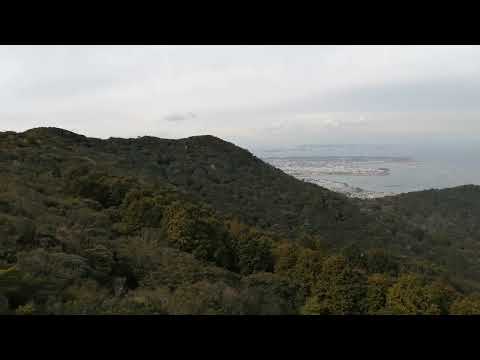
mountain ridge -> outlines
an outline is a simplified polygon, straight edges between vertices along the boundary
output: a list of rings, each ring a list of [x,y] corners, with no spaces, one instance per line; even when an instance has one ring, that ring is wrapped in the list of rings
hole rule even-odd
[[[341,281],[330,275],[366,278],[381,272],[387,281],[412,281],[427,292],[428,282],[403,277],[398,272],[420,274],[428,279],[445,278],[461,293],[480,288],[480,269],[475,260],[480,251],[477,247],[476,209],[467,200],[480,205],[479,187],[472,187],[374,200],[354,200],[316,185],[303,182],[264,162],[248,151],[214,136],[204,135],[175,140],[152,137],[95,139],[57,128],[35,128],[22,133],[2,132],[0,138],[0,265],[11,270],[0,275],[0,293],[3,275],[8,280],[17,267],[24,274],[49,274],[44,281],[53,282],[51,270],[38,269],[39,264],[53,261],[59,264],[81,263],[89,282],[76,277],[55,286],[89,293],[103,291],[138,293],[150,288],[165,291],[161,298],[169,299],[176,304],[173,308],[160,304],[154,305],[168,313],[186,310],[179,305],[194,290],[206,295],[206,303],[185,305],[191,312],[211,310],[211,301],[226,302],[240,313],[297,312],[305,305],[305,311],[343,313],[368,311],[361,304],[369,287],[349,290],[360,291],[357,300],[331,300],[330,281]],[[28,296],[9,289],[10,307],[26,306]],[[128,282],[127,290],[114,290],[116,278]],[[385,303],[387,287],[383,288],[382,307],[393,307]],[[48,308],[45,298],[39,295],[38,304]],[[442,216],[435,213],[439,203],[444,204]],[[33,285],[22,277],[28,294]],[[227,292],[233,296],[235,305],[224,297]],[[440,311],[438,305],[421,311]],[[250,291],[255,299],[254,304],[247,301]],[[422,199],[424,206],[419,208],[414,199]],[[436,227],[439,219],[449,226]],[[113,297],[123,304],[127,297]],[[159,269],[170,271],[170,275],[162,275]],[[173,266],[177,262],[184,264],[184,269]],[[266,306],[261,304],[261,298],[269,299]],[[67,306],[62,292],[60,303]]]

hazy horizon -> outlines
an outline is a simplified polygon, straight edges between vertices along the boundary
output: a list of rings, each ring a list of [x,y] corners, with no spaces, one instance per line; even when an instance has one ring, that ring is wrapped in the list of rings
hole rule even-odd
[[[180,138],[197,135],[210,134],[249,148],[264,148],[297,146],[303,144],[393,143],[398,144],[473,144],[480,134],[480,100],[480,46],[318,46],[0,46],[0,131],[20,131],[39,126],[56,126],[92,137],[134,137],[147,135],[165,138]]]

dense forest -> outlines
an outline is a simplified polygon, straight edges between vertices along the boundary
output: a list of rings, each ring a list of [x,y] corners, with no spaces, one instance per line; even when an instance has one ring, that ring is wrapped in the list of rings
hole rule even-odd
[[[37,128],[22,133],[0,132],[0,313],[5,314],[292,314],[324,315],[335,314],[480,314],[480,187],[472,185],[449,189],[424,191],[371,200],[355,200],[315,185],[300,181],[265,163],[245,150],[212,136],[200,136],[177,140],[169,140],[150,137],[100,140],[79,135],[58,128]]]

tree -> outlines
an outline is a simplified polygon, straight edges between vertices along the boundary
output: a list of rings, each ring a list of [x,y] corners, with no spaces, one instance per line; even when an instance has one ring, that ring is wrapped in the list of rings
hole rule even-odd
[[[117,177],[108,175],[98,172],[94,172],[88,173],[89,170],[88,167],[81,169],[75,169],[66,174],[66,191],[78,196],[91,199],[96,201],[106,208],[113,206],[117,206],[121,204],[125,196],[130,189],[135,184],[135,180],[127,177]],[[87,172],[86,175],[82,172]]]
[[[108,291],[100,286],[97,282],[91,279],[87,279],[87,280],[79,282],[68,287],[63,293],[64,302],[63,303],[61,312],[67,314],[87,315],[92,314],[97,314],[101,312],[103,304],[108,297]]]
[[[305,297],[301,287],[293,283],[286,278],[275,274],[267,273],[256,273],[242,279],[242,284],[241,297],[245,307],[245,314],[273,315],[292,314],[297,314],[301,305],[305,301]]]
[[[259,272],[269,272],[273,271],[274,265],[274,261],[272,251],[272,240],[266,236],[254,233],[247,236],[238,238],[234,247],[236,256],[238,260],[238,269],[242,275],[247,275]]]
[[[345,257],[348,262],[352,267],[361,268],[365,268],[366,266],[367,259],[366,252],[362,249],[355,243],[351,244],[341,250],[341,255]]]
[[[272,249],[272,253],[274,256],[275,261],[274,268],[275,273],[276,273],[288,276],[297,263],[299,254],[300,247],[299,246],[288,241],[283,241],[276,244],[276,246]]]
[[[192,253],[197,259],[214,262],[218,265],[228,268],[232,267],[234,261],[232,251],[228,243],[228,235],[221,223],[206,210],[198,206],[186,203],[176,202],[166,208],[162,222],[162,227],[165,231],[165,235],[169,243],[174,247],[186,252]]]
[[[391,279],[387,275],[383,274],[373,274],[368,277],[367,282],[367,288],[365,302],[365,311],[369,314],[377,314],[385,308],[387,295],[388,290],[391,285]]]
[[[244,306],[239,295],[239,290],[228,285],[222,281],[216,282],[202,280],[193,284],[180,286],[175,290],[169,299],[169,303],[167,307],[170,314],[199,315],[220,315],[235,314],[239,315],[244,313]]]
[[[455,315],[480,315],[480,294],[476,293],[459,298],[453,302],[450,308],[450,314]]]
[[[459,296],[458,292],[448,283],[444,281],[437,279],[427,287],[430,294],[431,299],[434,304],[438,306],[442,315],[446,315],[449,314],[450,308],[455,301]]]
[[[166,200],[160,194],[154,194],[151,189],[133,189],[127,193],[120,209],[122,221],[121,223],[116,225],[117,230],[123,233],[129,234],[139,230],[143,227],[160,227],[163,215]]]
[[[383,249],[370,249],[372,250],[367,251],[366,256],[366,266],[370,274],[371,273],[386,273],[391,275],[396,276],[398,272],[398,265],[394,258]]]
[[[417,275],[411,274],[404,274],[399,277],[394,285],[389,289],[387,294],[386,305],[393,313],[403,315],[437,315],[441,313],[440,305],[435,304],[433,295],[428,287],[425,283],[425,279]]]
[[[317,297],[317,301],[321,310],[321,314],[359,314],[363,312],[363,305],[362,301],[365,296],[366,288],[366,280],[363,274],[350,266],[346,259],[342,256],[330,256],[323,262],[322,271],[318,280],[313,289],[312,293]]]
[[[306,302],[304,306],[302,306],[300,310],[300,314],[305,315],[313,315],[328,314],[329,309],[325,307],[324,303],[320,302],[317,296],[311,296],[309,297],[308,297]]]
[[[34,315],[36,311],[36,308],[34,303],[32,302],[30,302],[24,305],[20,305],[15,311],[15,314],[20,315]]]
[[[92,268],[104,275],[108,275],[111,273],[114,262],[113,255],[111,251],[102,245],[98,245],[90,249],[85,249],[85,256],[89,263]]]
[[[3,302],[3,306],[7,305],[11,309],[15,309],[25,304],[34,300],[34,297],[40,293],[45,284],[44,280],[23,271],[19,270],[17,266],[4,270],[0,270],[0,298],[4,299]]]
[[[9,310],[9,302],[7,297],[3,295],[0,295],[0,314],[7,314]]]

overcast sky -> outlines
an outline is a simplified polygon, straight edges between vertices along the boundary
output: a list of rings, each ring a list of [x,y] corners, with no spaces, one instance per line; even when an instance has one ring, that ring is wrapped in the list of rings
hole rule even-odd
[[[178,138],[203,134],[211,134],[247,147],[271,147],[328,143],[399,143],[413,141],[475,141],[480,135],[480,46],[0,46],[0,130],[23,131],[36,126],[56,126],[94,137],[133,137],[147,135],[169,138]]]

